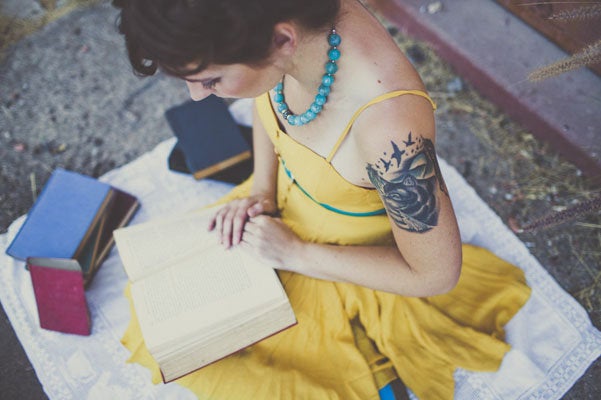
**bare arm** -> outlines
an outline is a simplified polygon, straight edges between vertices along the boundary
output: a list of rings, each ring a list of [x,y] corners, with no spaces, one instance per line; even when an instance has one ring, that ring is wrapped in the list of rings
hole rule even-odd
[[[373,289],[408,296],[422,297],[444,293],[451,289],[456,281],[456,275],[448,276],[431,271],[418,271],[408,263],[395,246],[342,246],[302,242],[278,219],[262,215],[250,220],[245,227],[244,241],[252,251],[267,260],[271,261],[274,268],[295,272],[312,277],[331,281],[352,283]],[[438,268],[446,268],[447,261],[443,261]]]
[[[253,140],[254,162],[254,179],[251,195],[262,194],[266,198],[272,200],[275,206],[276,201],[276,189],[277,167],[278,160],[274,150],[273,144],[259,118],[256,107],[253,105]]]
[[[253,149],[254,153],[253,184],[249,197],[232,201],[218,211],[210,223],[209,230],[216,230],[225,246],[229,247],[233,244],[238,244],[241,240],[245,225],[250,217],[254,217],[261,214],[274,214],[277,210],[276,197],[277,158],[274,152],[273,145],[259,118],[256,108],[253,105]]]

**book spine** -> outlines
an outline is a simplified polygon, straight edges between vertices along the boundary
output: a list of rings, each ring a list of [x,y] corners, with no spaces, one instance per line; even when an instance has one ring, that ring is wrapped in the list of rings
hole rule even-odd
[[[211,166],[207,168],[199,170],[193,173],[194,178],[198,180],[212,175],[220,171],[228,168],[240,162],[251,158],[251,151],[249,150],[229,158]]]
[[[121,192],[117,189],[112,189],[119,192],[123,195],[130,197],[132,201],[131,205],[127,211],[119,221],[115,225],[105,228],[112,230],[109,232],[105,243],[101,243],[96,260],[91,271],[89,279],[84,282],[86,289],[96,272],[107,257],[115,242],[115,240],[112,232],[126,225],[133,217],[140,207],[140,202],[132,196],[123,192]],[[102,233],[101,236],[105,236]]]
[[[76,250],[72,257],[72,258],[77,259],[81,257],[82,253],[88,244],[88,240],[93,240],[95,239],[92,234],[96,229],[101,221],[102,217],[105,213],[106,210],[110,205],[114,197],[114,190],[109,190],[103,201],[97,211],[92,222],[88,228],[85,234]]]

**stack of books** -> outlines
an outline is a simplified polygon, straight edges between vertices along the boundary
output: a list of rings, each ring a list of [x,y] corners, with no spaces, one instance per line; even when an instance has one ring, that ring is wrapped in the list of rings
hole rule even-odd
[[[9,256],[25,261],[30,273],[38,311],[40,326],[45,329],[88,336],[91,331],[91,324],[84,290],[90,283],[114,244],[113,231],[127,224],[139,207],[139,201],[132,195],[88,176],[58,168],[50,177],[27,216],[25,221],[6,251]]]

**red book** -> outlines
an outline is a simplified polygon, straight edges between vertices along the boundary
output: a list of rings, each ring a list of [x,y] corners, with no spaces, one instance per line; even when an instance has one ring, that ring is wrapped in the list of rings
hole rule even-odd
[[[40,326],[45,329],[67,333],[83,335],[89,335],[91,331],[91,324],[89,312],[84,290],[84,284],[82,271],[78,261],[71,259],[47,258],[32,257],[27,259],[27,263],[30,273],[38,311]]]

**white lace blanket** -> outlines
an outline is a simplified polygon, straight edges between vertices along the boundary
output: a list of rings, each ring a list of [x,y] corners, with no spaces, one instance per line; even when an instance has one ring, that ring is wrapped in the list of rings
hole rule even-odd
[[[441,166],[456,209],[464,241],[485,247],[525,270],[529,285],[533,288],[531,299],[507,326],[507,339],[512,346],[497,373],[476,373],[460,370],[456,372],[456,399],[559,399],[601,353],[601,333],[592,326],[584,309],[556,283],[525,247],[453,168],[441,160]],[[48,396],[53,399],[187,399],[195,396],[175,383],[152,385],[148,371],[139,365],[126,363],[129,353],[119,342],[129,320],[128,304],[123,294],[126,279],[117,252],[113,251],[98,273],[86,294],[92,314],[92,336],[86,337],[58,333],[40,329],[29,275],[22,264],[3,254],[4,250],[23,221],[23,217],[13,223],[6,234],[0,236],[0,300]],[[168,140],[138,159],[103,176],[102,180],[138,196],[143,205],[132,223],[138,223],[164,214],[180,212],[210,203],[227,192],[231,186],[208,180],[196,181],[189,176],[168,171],[166,159],[174,141]]]

